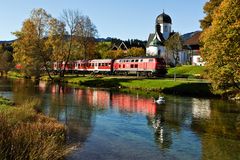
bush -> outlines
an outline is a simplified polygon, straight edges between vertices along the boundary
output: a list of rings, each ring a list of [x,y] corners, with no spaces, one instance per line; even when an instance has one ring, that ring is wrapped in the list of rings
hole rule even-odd
[[[34,109],[39,103],[39,100],[30,100],[25,104],[21,106],[10,106],[6,109],[2,109],[0,112],[0,159],[12,159],[16,160],[27,159],[59,159],[67,153],[67,149],[65,145],[65,127],[61,124],[59,124],[56,120],[37,113]]]

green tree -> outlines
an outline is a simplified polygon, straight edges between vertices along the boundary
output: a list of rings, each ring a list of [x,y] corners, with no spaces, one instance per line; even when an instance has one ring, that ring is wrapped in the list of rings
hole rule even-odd
[[[201,49],[202,54],[206,63],[207,72],[206,77],[210,80],[214,92],[224,95],[228,95],[228,93],[235,93],[235,94],[240,92],[240,31],[240,0],[224,0],[221,4],[214,12],[212,18],[212,24],[210,28],[204,29],[201,38],[203,45]]]
[[[95,51],[97,55],[99,55],[100,58],[107,58],[108,56],[106,53],[110,50],[112,45],[111,42],[98,42],[96,46],[96,51]]]

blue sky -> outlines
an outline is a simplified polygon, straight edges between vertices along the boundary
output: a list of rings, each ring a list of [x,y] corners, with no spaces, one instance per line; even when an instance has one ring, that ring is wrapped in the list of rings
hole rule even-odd
[[[199,24],[199,20],[204,18],[203,7],[207,0],[7,0],[1,2],[0,9],[0,40],[11,40],[16,38],[10,33],[21,29],[22,22],[29,17],[32,9],[37,8],[43,8],[54,17],[59,18],[64,8],[67,9],[79,10],[84,15],[88,15],[97,28],[99,37],[103,38],[110,37],[116,37],[124,40],[131,39],[147,40],[149,33],[154,32],[156,17],[164,11],[164,12],[172,17],[172,28],[173,30],[182,34],[198,30],[200,30]]]

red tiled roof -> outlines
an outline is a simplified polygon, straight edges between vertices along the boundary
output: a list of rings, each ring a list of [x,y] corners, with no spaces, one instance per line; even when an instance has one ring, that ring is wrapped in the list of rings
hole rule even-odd
[[[198,32],[191,37],[192,38],[187,39],[184,43],[184,45],[199,45],[199,39],[202,32]]]

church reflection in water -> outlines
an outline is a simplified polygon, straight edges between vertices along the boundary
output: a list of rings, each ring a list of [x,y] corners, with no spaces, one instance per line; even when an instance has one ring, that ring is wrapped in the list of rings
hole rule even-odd
[[[111,130],[105,134],[114,138],[122,138],[124,142],[119,142],[120,144],[125,143],[125,137],[115,133],[119,128],[124,130],[120,133],[126,134],[124,128],[128,131],[127,137],[134,142],[135,138],[139,138],[137,144],[140,141],[154,142],[154,145],[148,145],[153,148],[156,146],[159,148],[155,153],[159,156],[159,151],[166,154],[170,151],[176,153],[177,159],[183,153],[187,153],[189,159],[196,157],[196,159],[210,159],[213,157],[216,159],[239,159],[240,155],[240,145],[239,141],[240,137],[240,108],[239,104],[232,103],[219,100],[193,98],[189,97],[166,96],[166,103],[163,105],[158,105],[153,102],[151,98],[146,98],[136,95],[124,94],[117,92],[112,92],[108,90],[102,90],[89,88],[87,89],[77,89],[56,84],[45,84],[45,82],[35,82],[28,80],[14,80],[0,79],[1,85],[0,89],[1,95],[10,98],[17,104],[21,104],[27,99],[34,97],[39,97],[42,101],[42,108],[44,113],[59,120],[62,123],[66,124],[68,131],[68,142],[76,144],[84,144],[90,136],[94,134],[95,129],[104,126],[106,130]],[[139,119],[141,126],[132,126],[132,124],[128,124],[129,128],[119,127],[112,129],[110,128],[112,124],[117,125],[119,124],[124,125],[130,118],[135,124]],[[113,119],[115,123],[102,124],[98,121],[101,116],[105,122]],[[179,149],[184,148],[184,151]],[[137,119],[131,119],[133,117]]]

